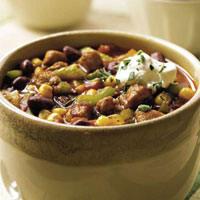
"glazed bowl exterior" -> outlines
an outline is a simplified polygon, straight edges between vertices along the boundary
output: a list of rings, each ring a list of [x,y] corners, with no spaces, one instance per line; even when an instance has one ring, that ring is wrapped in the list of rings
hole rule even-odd
[[[71,26],[78,23],[82,21],[88,13],[92,2],[92,0],[37,0],[8,0],[9,5],[11,9],[13,16],[18,22],[24,25],[35,29],[44,30],[54,30],[58,29],[62,30],[67,27]]]
[[[199,145],[200,113],[200,91],[199,87],[200,79],[200,63],[191,53],[171,43],[152,37],[127,33],[104,31],[78,31],[76,32],[66,32],[47,36],[24,45],[11,52],[0,61],[0,86],[7,71],[12,68],[23,59],[43,55],[48,49],[60,49],[65,45],[70,45],[74,47],[91,46],[102,44],[116,44],[120,47],[142,49],[148,53],[158,51],[163,53],[168,58],[185,68],[193,77],[197,87],[197,91],[194,97],[187,103],[177,110],[163,117],[137,124],[108,127],[94,127],[72,126],[48,122],[25,113],[12,105],[0,94],[0,168],[3,181],[7,190],[13,198],[27,200],[134,200],[183,200],[194,182],[200,163]]]

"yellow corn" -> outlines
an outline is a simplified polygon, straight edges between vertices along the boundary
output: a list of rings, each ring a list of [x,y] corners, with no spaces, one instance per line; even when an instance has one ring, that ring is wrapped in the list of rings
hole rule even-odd
[[[49,110],[44,110],[40,111],[40,112],[38,116],[39,118],[43,119],[47,119],[48,117],[51,113]]]
[[[72,84],[75,88],[82,84],[80,81],[74,80],[73,79]]]
[[[170,104],[172,100],[172,98],[166,93],[161,93],[158,95],[157,96],[155,99],[155,103],[158,105],[160,105],[164,102],[163,101],[167,103],[168,104]]]
[[[37,91],[37,87],[34,85],[27,85],[27,89],[31,91]]]
[[[37,67],[42,65],[42,60],[38,58],[33,58],[32,60],[32,64]]]
[[[103,115],[99,117],[96,121],[96,125],[99,126],[110,126],[121,125],[125,123],[121,116],[118,114],[112,114],[114,115],[107,116],[103,116]]]
[[[37,75],[44,72],[44,69],[41,67],[36,67],[34,71],[34,74]]]
[[[96,95],[97,93],[98,92],[94,89],[89,89],[91,90],[88,90],[86,94],[89,95]]]
[[[186,88],[182,88],[179,93],[179,97],[186,100],[190,100],[193,96],[195,93],[191,88],[184,87]]]
[[[85,88],[86,87],[82,84],[80,85],[77,87],[76,86],[76,90],[80,95],[83,91],[84,93]]]
[[[72,114],[71,116],[70,112],[67,112],[65,116],[65,120],[68,122],[70,122],[72,118]]]
[[[52,98],[53,96],[53,89],[50,85],[46,84],[42,84],[39,89],[39,93],[43,96],[48,98]]]
[[[51,111],[54,113],[56,113],[62,116],[64,116],[66,113],[67,112],[66,109],[62,108],[55,108]]]
[[[63,118],[61,117],[62,116],[57,113],[51,113],[47,118],[48,121],[55,122],[63,122]]]
[[[111,75],[108,77],[107,76],[107,80],[106,78],[104,85],[105,83],[105,86],[109,86],[114,87],[116,86],[116,81],[115,76]]]
[[[19,92],[16,90],[15,90],[9,94],[10,98],[11,99],[8,99],[12,104],[18,107],[20,107],[20,102],[21,100]]]
[[[128,108],[129,109],[125,109],[121,111],[120,115],[124,121],[131,120],[133,119],[134,115],[134,111]]]

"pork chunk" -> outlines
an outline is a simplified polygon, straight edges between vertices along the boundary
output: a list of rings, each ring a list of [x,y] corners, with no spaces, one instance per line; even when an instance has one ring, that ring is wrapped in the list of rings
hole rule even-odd
[[[96,51],[92,51],[90,52],[84,53],[78,61],[78,63],[90,71],[95,71],[97,69],[102,67],[103,66],[103,62],[98,52]]]
[[[135,108],[140,104],[148,97],[152,98],[151,92],[150,90],[143,86],[136,84],[132,85],[132,87],[131,85],[126,94],[124,94],[120,95],[120,102],[124,107],[125,108]]]
[[[155,110],[151,110],[147,112],[139,111],[141,110],[136,110],[135,115],[135,119],[136,117],[137,122],[141,122],[144,121],[149,120],[163,116],[164,114],[160,112]]]
[[[106,97],[98,101],[97,105],[96,106],[97,111],[102,114],[105,115],[113,114],[115,112],[116,108],[115,103],[115,99],[113,97],[109,96],[110,97]]]
[[[92,116],[94,111],[93,110],[93,105],[89,103],[85,102],[80,103],[74,104],[68,107],[67,110],[67,114],[72,116],[70,117],[72,118],[77,117],[90,119]]]

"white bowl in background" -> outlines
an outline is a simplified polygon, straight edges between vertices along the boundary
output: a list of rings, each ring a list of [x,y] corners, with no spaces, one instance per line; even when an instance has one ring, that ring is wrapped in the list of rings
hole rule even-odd
[[[89,8],[91,4],[91,0],[35,0],[9,0],[9,4],[11,8],[13,16],[17,19],[16,20],[23,24],[32,28],[44,30],[50,30],[61,29],[65,27],[73,25],[81,21],[85,17],[89,10]]]
[[[187,49],[195,54],[200,55],[200,9],[200,0],[127,0],[128,6],[130,10],[130,14],[132,17],[134,24],[136,28],[140,33],[149,34],[168,40],[177,44]]]

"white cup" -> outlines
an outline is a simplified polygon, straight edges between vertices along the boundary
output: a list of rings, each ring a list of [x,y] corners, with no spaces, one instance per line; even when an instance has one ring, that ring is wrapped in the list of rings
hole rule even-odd
[[[136,30],[142,33],[149,34],[168,40],[177,44],[181,46],[198,55],[200,54],[200,0],[127,0],[128,6],[130,9],[130,13],[132,17]]]
[[[32,28],[40,29],[44,30],[57,29],[61,29],[67,26],[70,26],[75,24],[81,21],[85,17],[88,12],[91,2],[91,0],[9,0],[9,3],[11,7],[13,12],[12,12],[17,21],[18,21],[23,24]]]

